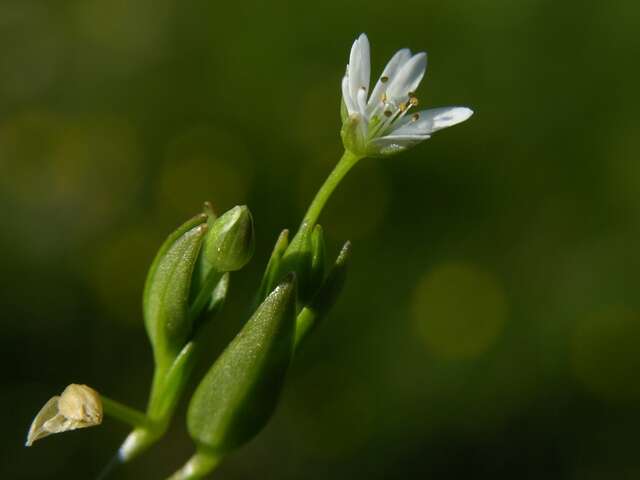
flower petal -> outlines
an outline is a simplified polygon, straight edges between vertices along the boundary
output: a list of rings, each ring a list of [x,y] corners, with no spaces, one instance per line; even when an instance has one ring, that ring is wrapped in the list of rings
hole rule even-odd
[[[466,120],[473,114],[472,110],[466,107],[454,106],[456,107],[444,107],[425,110],[418,112],[419,118],[415,121],[410,117],[403,120],[399,127],[392,131],[391,135],[429,135],[434,132],[460,123]]]
[[[389,61],[384,69],[371,94],[368,106],[371,112],[381,100],[382,95],[401,67],[411,58],[411,54],[410,50],[405,48],[397,51]],[[381,79],[387,79],[384,81]]]
[[[369,154],[374,155],[387,155],[400,152],[421,142],[431,137],[428,135],[388,135],[390,136],[381,137],[370,141],[368,146]]]
[[[348,68],[349,86],[352,97],[355,101],[358,89],[364,86],[368,93],[370,78],[370,48],[368,38],[363,32],[355,41],[351,50]]]
[[[342,94],[345,105],[349,114],[356,113],[357,109],[355,101],[352,97],[349,87],[349,79],[348,75],[345,75],[342,80],[341,89],[342,87]]]
[[[426,53],[422,52],[415,55],[405,62],[391,81],[387,90],[387,95],[397,103],[398,105],[407,101],[410,92],[415,92],[423,77],[427,66],[427,57]]]

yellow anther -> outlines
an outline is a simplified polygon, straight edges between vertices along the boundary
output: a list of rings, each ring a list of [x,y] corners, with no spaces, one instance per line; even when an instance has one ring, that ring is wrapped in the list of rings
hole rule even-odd
[[[419,103],[419,101],[417,97],[411,97],[409,101],[410,105],[413,106],[417,106]]]

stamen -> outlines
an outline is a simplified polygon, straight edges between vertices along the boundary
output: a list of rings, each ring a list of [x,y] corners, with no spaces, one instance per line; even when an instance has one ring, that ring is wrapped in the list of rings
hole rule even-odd
[[[407,110],[407,104],[405,103],[402,103],[399,105],[399,109],[401,112],[405,112],[403,111]]]
[[[388,102],[387,101],[387,94],[385,91],[381,97],[381,101],[384,103]]]
[[[392,113],[390,110],[386,110],[385,109],[384,114],[386,117],[391,117]]]
[[[414,113],[412,116],[412,121],[414,122],[418,120],[420,116],[419,113]]]
[[[415,92],[411,91],[407,93],[409,94],[407,95],[411,98],[417,97],[416,96]]]
[[[381,82],[384,83],[388,82],[389,78],[388,76],[382,76],[380,79]]]
[[[412,98],[411,96],[409,102],[411,106],[417,106],[419,103],[419,101],[417,97],[413,96]]]

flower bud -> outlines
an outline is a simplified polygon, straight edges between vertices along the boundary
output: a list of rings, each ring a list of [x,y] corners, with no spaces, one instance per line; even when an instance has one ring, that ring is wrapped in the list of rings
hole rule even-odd
[[[99,425],[102,421],[103,413],[102,403],[99,394],[91,388],[85,385],[72,384],[65,388],[61,395],[52,397],[43,407],[35,417],[29,429],[26,446],[31,446],[34,442],[51,434]]]
[[[181,226],[168,238],[160,249],[149,271],[143,297],[143,308],[145,324],[154,352],[156,364],[169,365],[186,343],[192,332],[193,319],[189,313],[189,297],[194,267],[207,228],[205,215],[199,215]]]
[[[304,304],[308,303],[313,297],[322,283],[324,273],[325,251],[323,232],[321,226],[317,225],[312,229],[307,225],[303,225],[298,232],[286,250],[280,262],[278,277],[294,271],[298,279],[299,301]]]
[[[212,222],[204,242],[203,253],[203,261],[219,272],[227,272],[239,270],[247,264],[254,252],[254,229],[252,216],[247,206],[236,206]]]
[[[295,320],[295,275],[290,275],[267,297],[209,370],[197,388],[190,402],[187,417],[188,431],[200,449],[218,452],[224,452],[236,448],[250,439],[265,425],[275,408],[292,355]]]

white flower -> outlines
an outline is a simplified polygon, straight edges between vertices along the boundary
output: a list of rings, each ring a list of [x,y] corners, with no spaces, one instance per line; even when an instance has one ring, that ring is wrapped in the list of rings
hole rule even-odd
[[[345,75],[342,80],[343,110],[343,140],[347,148],[358,155],[382,155],[399,152],[429,138],[433,132],[459,123],[469,118],[473,113],[470,108],[456,106],[414,111],[419,102],[415,93],[425,73],[427,62],[427,54],[423,52],[413,55],[409,49],[401,49],[390,59],[371,92],[369,91],[370,83],[370,46],[366,34],[361,34],[352,47]]]
[[[102,422],[103,411],[101,398],[95,390],[85,385],[72,384],[67,386],[61,395],[52,397],[42,408],[32,422],[28,435],[26,446],[31,446],[35,441],[52,434],[98,425]]]

